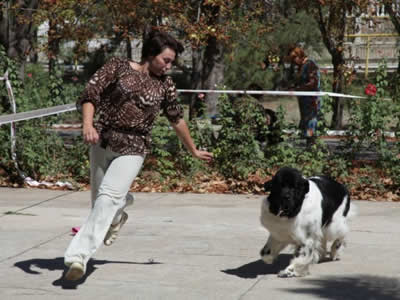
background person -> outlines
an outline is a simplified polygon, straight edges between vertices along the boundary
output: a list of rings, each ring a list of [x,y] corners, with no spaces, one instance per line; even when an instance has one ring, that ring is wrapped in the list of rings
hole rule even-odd
[[[244,94],[237,98],[233,98],[233,108],[235,113],[234,120],[238,128],[240,128],[244,125],[246,125],[254,135],[255,139],[262,144],[266,143],[269,144],[274,144],[280,141],[279,136],[279,129],[276,124],[277,120],[276,113],[272,110],[264,107],[261,103],[264,95],[261,93],[259,94]],[[263,91],[262,87],[252,82],[247,88],[248,91]]]
[[[295,84],[294,91],[320,91],[320,73],[319,68],[315,62],[307,57],[304,51],[301,47],[296,46],[290,48],[288,52],[289,58],[292,64],[294,64],[298,69],[296,74],[294,74],[295,80]],[[302,132],[303,137],[305,137],[308,145],[314,144],[315,140],[318,119],[320,110],[321,102],[320,98],[317,96],[298,96],[298,100],[300,115],[300,120],[299,127]]]
[[[119,231],[128,218],[125,208],[133,202],[133,197],[129,192],[132,183],[139,172],[146,155],[150,152],[150,135],[153,124],[160,111],[167,117],[183,144],[194,157],[210,162],[212,158],[212,153],[198,150],[194,144],[183,116],[182,107],[178,104],[175,84],[166,72],[170,70],[174,61],[183,50],[182,44],[166,33],[153,30],[143,44],[141,62],[136,62],[121,58],[112,58],[91,77],[77,104],[81,109],[83,120],[83,137],[85,142],[92,144],[90,152],[91,168],[91,190],[92,208],[87,220],[72,240],[65,253],[64,261],[68,269],[65,275],[66,280],[78,280],[85,274],[87,262],[103,242],[110,246],[115,240]],[[98,120],[93,122],[95,114]]]

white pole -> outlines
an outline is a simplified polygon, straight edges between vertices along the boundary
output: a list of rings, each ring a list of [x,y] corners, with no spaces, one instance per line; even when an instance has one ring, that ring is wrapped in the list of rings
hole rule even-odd
[[[18,165],[16,151],[16,127],[15,122],[11,122],[10,130],[11,144],[11,157],[14,162],[15,167],[19,175],[24,180],[26,176],[24,174],[20,169]],[[8,78],[8,70],[7,70],[3,78],[0,78],[1,79],[5,80],[8,96],[10,100],[11,104],[12,112],[15,116],[16,112],[16,104],[12,88],[11,83]]]

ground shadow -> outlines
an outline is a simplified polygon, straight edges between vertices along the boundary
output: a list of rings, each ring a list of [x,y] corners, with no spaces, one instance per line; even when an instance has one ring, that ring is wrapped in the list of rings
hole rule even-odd
[[[90,275],[96,270],[98,265],[110,264],[137,264],[144,265],[160,264],[162,263],[153,261],[143,262],[138,262],[118,261],[100,260],[92,259],[88,261],[86,273],[80,280],[76,281],[68,281],[64,279],[66,268],[64,264],[64,257],[59,257],[52,259],[42,259],[38,258],[17,262],[14,265],[29,274],[38,275],[42,273],[31,268],[36,267],[40,269],[45,269],[51,271],[59,270],[63,272],[60,278],[51,283],[55,286],[60,286],[64,289],[76,289],[79,285],[83,284]]]
[[[264,263],[261,259],[257,260],[234,269],[221,270],[221,272],[228,274],[237,276],[243,278],[255,278],[260,275],[277,274],[281,270],[285,268],[289,263],[292,255],[286,254],[280,254],[276,260],[273,264],[268,264]]]
[[[303,294],[315,295],[322,299],[341,300],[400,300],[400,279],[391,277],[375,276],[361,274],[350,277],[326,276],[316,279],[303,279],[306,287],[302,288],[284,289],[296,295]]]

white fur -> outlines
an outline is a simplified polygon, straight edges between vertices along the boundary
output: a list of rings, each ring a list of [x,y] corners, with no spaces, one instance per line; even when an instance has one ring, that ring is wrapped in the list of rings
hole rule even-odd
[[[331,223],[326,227],[321,228],[322,216],[322,209],[321,205],[322,197],[321,193],[314,181],[308,180],[309,184],[309,191],[305,196],[303,204],[299,213],[296,217],[289,219],[286,217],[278,217],[270,212],[267,197],[263,200],[261,210],[261,224],[271,233],[263,250],[266,254],[261,257],[267,263],[272,263],[283,249],[290,245],[296,246],[296,252],[288,267],[281,271],[277,276],[284,277],[291,277],[304,276],[309,274],[309,267],[311,263],[316,263],[325,258],[327,250],[327,244],[333,242],[330,251],[330,256],[333,261],[339,259],[341,251],[345,243],[345,237],[349,230],[347,224],[348,217],[354,214],[354,207],[351,202],[350,211],[345,218],[342,214],[348,199],[344,199],[341,205],[334,214]]]

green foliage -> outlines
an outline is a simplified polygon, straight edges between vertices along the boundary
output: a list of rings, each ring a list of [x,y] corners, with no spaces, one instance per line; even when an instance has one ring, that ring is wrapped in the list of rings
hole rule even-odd
[[[60,179],[73,178],[78,181],[87,181],[89,171],[87,146],[79,139],[75,139],[69,145],[59,136],[50,129],[52,123],[60,119],[56,116],[26,121],[16,122],[16,147],[17,161],[23,173],[37,180],[48,178]],[[3,63],[1,73],[8,69],[10,79],[16,102],[17,112],[26,111],[75,101],[79,88],[65,92],[65,86],[61,78],[61,73],[56,73],[49,76],[37,65],[29,65],[22,81],[17,72],[19,65],[6,57],[4,51],[0,51],[0,59]],[[14,165],[10,153],[10,132],[9,125],[0,127],[0,137],[3,142],[0,148],[0,165],[11,173],[15,173]],[[8,96],[4,98],[4,103],[9,102]],[[6,110],[3,104],[3,111],[10,112],[8,107]]]
[[[228,177],[244,179],[250,174],[265,168],[265,158],[260,144],[256,139],[256,133],[248,122],[238,123],[237,120],[243,118],[247,121],[251,119],[255,120],[266,119],[258,110],[248,111],[246,116],[239,114],[246,113],[234,109],[230,100],[226,95],[222,95],[219,99],[219,110],[221,117],[220,123],[221,127],[219,132],[218,139],[214,153],[215,157],[215,162],[219,170],[224,176]]]
[[[168,121],[165,117],[159,117],[156,122],[153,128],[152,133],[152,141],[153,145],[151,154],[156,160],[156,171],[165,176],[175,176],[177,173],[175,166],[176,159],[175,161],[174,153],[178,153],[177,149],[179,148],[178,139],[171,128]]]
[[[394,102],[383,100],[386,96],[386,91],[388,86],[386,65],[384,62],[378,69],[376,73],[375,85],[377,89],[376,96],[370,96],[366,99],[357,100],[355,104],[351,108],[351,116],[349,124],[349,130],[352,137],[348,141],[352,146],[357,153],[362,147],[372,148],[377,148],[379,151],[388,147],[384,135],[385,131],[390,130],[390,124],[392,117],[392,111],[396,110]]]
[[[286,20],[273,25],[273,30],[265,31],[265,24],[258,23],[255,19],[250,25],[246,34],[233,33],[231,39],[232,43],[231,52],[227,53],[225,60],[225,85],[234,89],[245,89],[252,83],[257,84],[265,89],[271,89],[274,85],[283,75],[278,72],[270,69],[265,70],[261,67],[263,62],[269,54],[277,57],[281,59],[287,55],[288,46],[292,44],[304,44],[307,50],[311,50],[318,53],[322,52],[323,45],[321,41],[321,35],[314,19],[309,17],[303,10],[297,13],[289,16],[290,21]],[[282,66],[282,61],[277,63]]]
[[[293,14],[288,16],[288,19],[275,25],[273,31],[268,36],[270,48],[281,49],[281,55],[287,55],[285,51],[288,45],[301,44],[308,50],[312,50],[318,53],[321,53],[324,47],[322,43],[321,33],[315,20],[304,10],[300,10]]]
[[[380,157],[377,165],[400,186],[400,144],[396,142],[389,144],[383,137],[383,132],[395,129],[399,133],[400,113],[399,97],[392,97],[392,101],[384,100],[388,95],[388,76],[384,63],[376,74],[374,82],[377,88],[377,95],[352,103],[349,130],[355,137],[349,139],[347,146],[351,145],[352,155],[346,156],[341,153],[332,153],[322,140],[317,139],[315,144],[306,148],[297,130],[297,124],[291,124],[285,121],[286,112],[281,105],[277,111],[276,131],[278,143],[263,143],[261,138],[270,134],[263,115],[249,102],[242,106],[234,106],[235,101],[222,94],[219,100],[220,119],[216,125],[207,120],[195,120],[188,123],[193,140],[199,149],[205,149],[214,153],[214,164],[209,166],[194,158],[185,150],[165,117],[158,118],[152,132],[153,143],[152,152],[149,157],[153,164],[147,164],[146,168],[159,172],[161,180],[168,178],[178,182],[181,177],[191,177],[200,172],[207,174],[217,172],[228,178],[245,180],[252,174],[273,174],[278,167],[289,166],[301,169],[306,176],[318,174],[327,174],[335,178],[347,176],[355,154],[366,147],[376,149]],[[17,123],[17,154],[20,167],[25,174],[37,180],[66,179],[84,183],[89,177],[89,168],[88,147],[78,138],[70,142],[66,142],[51,130],[50,123],[61,120],[56,117],[39,119]],[[74,101],[83,87],[73,83],[64,83],[56,73],[51,78],[37,66],[31,65],[27,71],[31,75],[25,77],[23,84],[16,74],[18,67],[14,62],[10,61],[7,67],[16,89],[17,109],[26,110],[51,106]],[[1,126],[0,131],[0,140],[5,141],[0,148],[0,166],[15,173],[9,151],[10,145],[9,126]],[[331,98],[324,96],[318,132],[322,135],[326,132],[328,116],[331,112]],[[374,178],[367,178],[365,182],[359,182],[383,189],[382,184]],[[322,84],[330,85],[323,80]]]
[[[168,121],[165,117],[159,117],[154,125],[152,132],[152,142],[151,157],[155,159],[155,170],[160,174],[162,178],[167,177],[191,176],[198,172],[206,169],[204,163],[192,157],[192,156],[184,147],[172,129]],[[199,149],[205,149],[212,151],[214,135],[211,125],[201,121],[202,120],[195,120],[189,123],[189,129],[194,142]]]
[[[258,30],[261,26],[254,22],[249,30],[248,34],[245,36],[241,35],[232,37],[234,45],[232,45],[232,52],[227,54],[225,58],[225,69],[224,82],[226,86],[235,89],[246,89],[252,82],[266,89],[271,86],[270,80],[269,80],[272,75],[265,72],[261,67],[261,63],[264,61],[268,47],[266,36],[259,33]]]
[[[26,121],[25,126],[19,127],[17,135],[17,153],[18,161],[22,170],[31,177],[36,179],[55,178],[70,178],[74,177],[77,181],[87,180],[89,168],[88,163],[88,148],[80,140],[76,139],[73,145],[66,145],[64,140],[56,134],[41,126],[40,120]]]
[[[194,142],[196,146],[200,149],[210,151],[212,152],[215,145],[215,136],[216,132],[210,122],[206,120],[200,120],[196,119],[189,122],[189,129]],[[183,175],[191,177],[200,172],[207,172],[208,168],[203,162],[199,160],[194,158],[187,150],[186,151],[181,143],[180,148],[178,156],[177,166]]]

